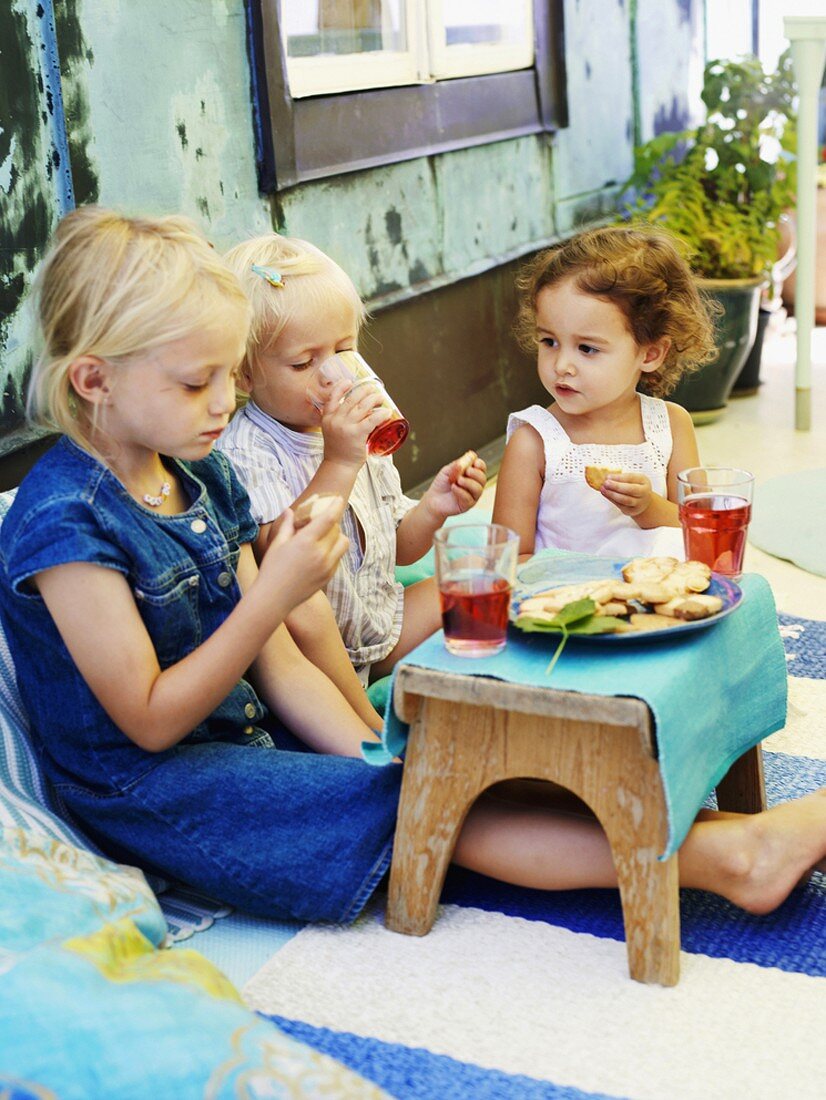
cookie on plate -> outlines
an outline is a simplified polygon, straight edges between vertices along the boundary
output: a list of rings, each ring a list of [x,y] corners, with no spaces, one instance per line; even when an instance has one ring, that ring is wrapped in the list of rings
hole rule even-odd
[[[647,588],[650,594],[648,598],[643,597],[646,602],[667,602],[660,597],[667,592],[669,598],[705,591],[709,586],[712,573],[708,566],[701,562],[692,560],[682,561],[672,557],[634,558],[623,567],[622,576],[626,582]],[[651,589],[659,590],[660,598],[655,598],[655,592]]]
[[[720,597],[701,594],[695,594],[685,597],[675,597],[666,603],[653,605],[655,614],[668,616],[685,621],[694,621],[709,617],[721,611],[723,606],[723,601]]]

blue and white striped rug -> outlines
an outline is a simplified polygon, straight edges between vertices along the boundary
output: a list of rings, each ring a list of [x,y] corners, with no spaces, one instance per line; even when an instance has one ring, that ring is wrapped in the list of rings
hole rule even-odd
[[[628,978],[619,899],[613,890],[549,894],[508,887],[464,871],[450,874],[434,930],[421,939],[397,935],[384,929],[382,899],[350,929],[307,926],[288,939],[243,986],[244,999],[293,1035],[346,1063],[400,1099],[629,1097],[662,1100],[678,1098],[821,1099],[826,1093],[826,880],[820,874],[769,917],[750,917],[717,897],[697,891],[682,892],[682,978],[675,989],[639,985]],[[789,725],[764,744],[769,801],[774,803],[826,784],[826,623],[781,615],[790,675]]]

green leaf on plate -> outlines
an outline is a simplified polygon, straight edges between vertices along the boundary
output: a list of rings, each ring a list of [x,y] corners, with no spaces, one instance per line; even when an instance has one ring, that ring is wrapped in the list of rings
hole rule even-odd
[[[582,620],[592,617],[596,609],[596,605],[594,599],[586,598],[565,605],[555,616],[553,622],[561,626],[569,626]]]
[[[585,635],[612,633],[621,632],[628,629],[628,624],[626,620],[611,616],[598,616],[591,613],[588,617],[575,621],[569,625],[560,623],[556,620],[538,619],[528,616],[517,616],[514,625],[525,632],[552,633],[559,633],[563,632],[563,626],[567,626],[567,633]]]
[[[553,618],[538,618],[528,615],[518,615],[515,621],[517,627],[527,632],[561,633],[562,637],[546,670],[546,675],[550,675],[564,648],[571,634],[592,635],[618,632],[627,629],[627,622],[619,617],[595,615],[596,605],[592,599],[588,598],[567,604]]]

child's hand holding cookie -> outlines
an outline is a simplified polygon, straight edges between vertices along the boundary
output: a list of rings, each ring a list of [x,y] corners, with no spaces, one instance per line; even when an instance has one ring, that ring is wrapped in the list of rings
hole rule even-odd
[[[443,467],[437,474],[421,500],[432,514],[442,521],[449,516],[463,513],[472,507],[481,496],[486,484],[486,463],[473,451],[467,451],[462,456]]]
[[[622,512],[631,517],[639,516],[649,507],[653,494],[651,483],[648,477],[642,473],[627,471],[609,471],[602,481],[599,491]]]

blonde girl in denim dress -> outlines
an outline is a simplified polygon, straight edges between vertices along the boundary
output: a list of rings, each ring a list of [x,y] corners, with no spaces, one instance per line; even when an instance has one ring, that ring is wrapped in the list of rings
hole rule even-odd
[[[296,532],[289,512],[257,565],[250,545],[258,533],[246,497],[229,464],[213,447],[234,406],[234,379],[246,342],[250,310],[236,280],[192,225],[183,218],[130,218],[88,207],[65,217],[39,275],[38,302],[46,345],[33,373],[29,407],[36,422],[63,435],[25,478],[0,530],[0,610],[43,768],[85,830],[112,856],[193,886],[249,912],[277,918],[348,921],[356,916],[388,869],[402,766],[374,769],[359,759],[359,744],[372,733],[330,681],[300,653],[283,624],[291,609],[325,584],[347,544],[338,527],[343,501]],[[804,872],[826,856],[826,792],[748,818],[707,815],[691,831],[681,850],[680,871],[684,884],[711,889],[756,912],[777,906]],[[616,884],[607,840],[594,818],[522,801],[514,789],[478,801],[468,815],[453,856],[462,865],[523,885],[552,889]]]

